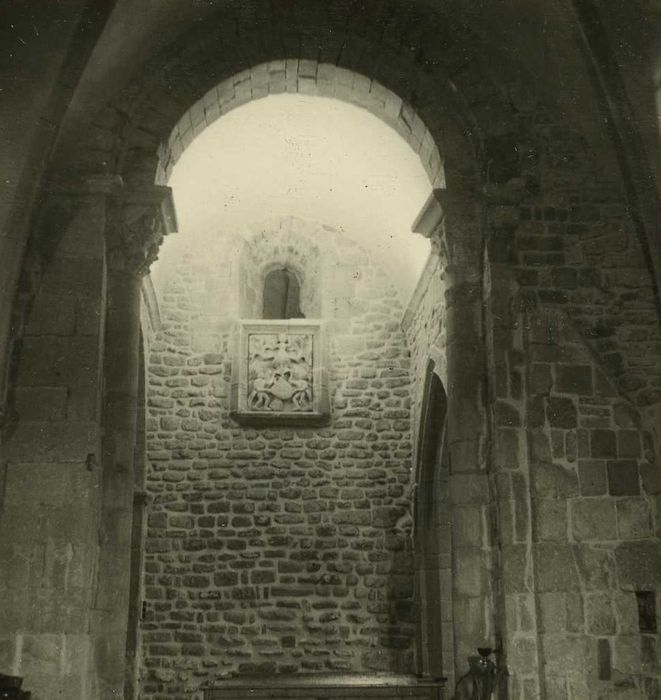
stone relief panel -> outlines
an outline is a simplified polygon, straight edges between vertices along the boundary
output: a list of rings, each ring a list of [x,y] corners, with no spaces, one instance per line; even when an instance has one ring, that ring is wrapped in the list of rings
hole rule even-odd
[[[328,376],[326,341],[323,325],[320,321],[290,319],[286,320],[254,320],[238,322],[233,366],[232,415],[239,423],[262,424],[290,424],[314,422],[322,423],[329,419]]]
[[[312,334],[262,333],[251,333],[248,338],[248,395],[247,402],[249,410],[275,412],[279,411],[306,412],[313,412],[313,338]]]

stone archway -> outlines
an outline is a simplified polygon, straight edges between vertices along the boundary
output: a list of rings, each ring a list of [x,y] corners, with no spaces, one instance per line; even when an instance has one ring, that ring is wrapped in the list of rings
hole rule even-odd
[[[95,431],[80,449],[82,461],[90,457],[90,464],[102,463],[98,473],[97,508],[100,514],[100,523],[86,522],[92,531],[99,525],[101,536],[97,552],[99,564],[97,571],[93,546],[86,564],[93,601],[89,608],[80,607],[81,617],[93,620],[83,642],[91,659],[81,696],[109,697],[124,684],[124,653],[127,624],[131,522],[134,482],[131,451],[135,442],[138,389],[138,333],[140,278],[157,252],[159,240],[174,227],[176,218],[173,213],[167,188],[146,183],[147,171],[138,171],[134,158],[124,159],[127,154],[136,155],[141,146],[122,143],[116,162],[122,162],[121,175],[85,176],[85,166],[79,166],[78,177],[53,187],[43,208],[64,208],[68,214],[59,236],[80,235],[82,228],[78,220],[93,221],[98,243],[99,274],[107,276],[108,305],[99,319],[98,339],[104,343],[100,356],[104,385],[96,384],[96,400],[105,407],[95,415]],[[409,141],[424,155],[426,167],[435,179],[435,184],[441,184],[440,161],[434,143],[420,118],[403,102],[374,82],[337,70],[337,86],[349,74],[356,91],[375,88],[368,101],[381,102],[386,116],[386,104],[396,105],[391,118],[398,129],[407,131]],[[146,116],[144,123],[137,122],[132,133],[141,142],[150,127]],[[462,160],[456,181],[464,181],[473,160]],[[60,249],[67,261],[71,255],[71,247]],[[447,122],[448,130],[458,134],[455,122]],[[476,269],[470,276],[478,280],[481,274]],[[456,152],[464,140],[457,135]],[[479,265],[479,255],[469,263]],[[150,155],[158,159],[158,148]],[[70,230],[71,221],[75,221],[73,234]],[[472,246],[473,252],[479,252],[479,246]]]
[[[19,616],[16,647],[47,670],[37,683],[77,697],[109,697],[121,687],[126,619],[121,587],[99,573],[99,512],[104,514],[101,561],[111,570],[128,552],[126,518],[113,517],[130,511],[131,459],[119,448],[135,431],[139,281],[172,221],[166,188],[153,186],[173,128],[196,102],[198,112],[179,136],[182,142],[206,122],[204,95],[239,73],[244,97],[263,95],[263,69],[253,77],[251,67],[286,61],[310,61],[296,79],[319,78],[320,66],[337,66],[385,87],[414,109],[443,156],[446,190],[436,191],[421,229],[446,258],[448,444],[453,471],[450,490],[457,503],[484,513],[484,547],[464,540],[455,572],[456,664],[461,664],[480,636],[492,637],[492,583],[499,580],[500,613],[515,691],[521,697],[555,685],[554,672],[571,637],[564,629],[547,639],[537,625],[541,609],[566,585],[549,574],[540,598],[537,583],[557,560],[567,567],[573,592],[580,584],[573,553],[592,556],[591,544],[567,543],[567,531],[558,533],[549,506],[534,502],[542,492],[560,512],[584,514],[589,503],[577,495],[586,474],[576,466],[577,414],[594,398],[603,403],[602,428],[586,427],[579,448],[606,477],[607,461],[617,454],[616,432],[626,425],[638,456],[623,466],[638,478],[643,445],[631,395],[644,407],[655,400],[646,367],[637,362],[648,344],[659,347],[646,309],[636,309],[637,299],[645,298],[645,273],[618,186],[595,173],[578,135],[518,83],[485,51],[480,57],[471,31],[423,4],[377,3],[360,9],[340,1],[327,3],[322,18],[315,3],[295,3],[277,18],[265,3],[226,5],[215,22],[192,32],[153,61],[121,95],[113,95],[75,151],[69,152],[45,190],[25,272],[24,342],[17,348],[14,378],[17,412],[6,445],[9,462],[3,532],[12,547],[49,545],[59,561],[70,561],[66,532],[73,533],[77,590],[67,589],[52,566],[43,576],[54,602],[69,613],[66,626],[48,609],[47,623],[24,617],[39,589],[25,576],[7,600]],[[58,664],[75,654],[88,660],[75,683],[63,677]],[[26,518],[30,479],[49,492],[49,500]],[[622,339],[613,331],[633,310],[646,332]],[[625,576],[628,552],[612,544],[606,567],[616,558]],[[609,601],[622,593],[610,587],[613,578],[600,582]],[[588,680],[583,668],[570,669],[581,689]],[[24,408],[26,396],[38,397],[39,412]],[[557,312],[553,328],[538,310]],[[501,570],[488,566],[495,545]],[[641,489],[632,478],[614,489]],[[54,314],[63,320],[55,334],[49,324]],[[104,470],[97,470],[104,430]],[[607,496],[596,504],[612,511],[615,505]],[[525,365],[526,351],[543,367]],[[604,291],[610,283],[620,290],[613,298]],[[561,537],[561,543],[538,541],[539,537]],[[490,375],[486,373],[484,345],[488,346]],[[565,366],[567,358],[576,358],[570,373]],[[625,580],[626,587],[648,583]],[[654,477],[642,468],[641,480]],[[595,641],[585,634],[580,645]]]
[[[186,112],[173,129],[168,139],[159,148],[159,164],[155,180],[159,184],[166,184],[170,173],[180,156],[194,138],[223,115],[247,102],[282,93],[329,97],[354,104],[365,109],[393,128],[410,146],[419,157],[433,187],[445,187],[443,161],[434,138],[414,108],[376,80],[354,71],[329,63],[293,58],[267,62],[244,70],[212,88]]]

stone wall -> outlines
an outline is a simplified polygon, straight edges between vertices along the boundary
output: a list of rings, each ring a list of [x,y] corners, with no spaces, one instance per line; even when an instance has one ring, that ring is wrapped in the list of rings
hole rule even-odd
[[[14,375],[11,421],[3,426],[3,450],[0,469],[0,672],[24,676],[25,686],[39,698],[53,697],[83,698],[98,696],[96,655],[107,640],[103,639],[108,599],[101,595],[97,576],[99,545],[99,510],[103,479],[99,466],[101,451],[100,377],[103,363],[106,296],[104,282],[104,230],[105,208],[102,196],[90,195],[78,202],[54,200],[47,212],[49,226],[63,236],[43,272],[43,281],[27,315],[22,350]]]
[[[658,697],[659,687],[657,634],[639,627],[636,591],[656,597],[657,620],[661,565],[658,541],[658,474],[651,437],[642,426],[638,410],[609,382],[572,321],[567,316],[540,309],[518,320],[525,332],[507,353],[509,366],[494,406],[493,466],[497,497],[497,536],[502,574],[503,616],[500,623],[508,651],[508,665],[517,675],[509,681],[512,697],[528,698],[536,682],[526,678],[528,669],[534,669],[536,653],[541,653],[545,668],[542,680],[550,697],[586,698],[599,697]]]
[[[444,263],[441,257],[434,253],[430,257],[422,274],[418,285],[407,307],[402,324],[411,352],[411,364],[412,368],[414,405],[412,413],[412,427],[414,438],[414,445],[416,445],[420,426],[425,377],[429,360],[434,361],[434,370],[444,384],[447,384],[447,365],[445,353],[446,334],[445,321],[446,306],[445,299]]]
[[[537,127],[519,135],[528,163],[520,172],[524,178],[493,187],[489,218],[488,271],[485,281],[490,386],[493,508],[491,526],[498,550],[498,625],[505,647],[511,697],[523,700],[542,690],[549,697],[571,698],[614,697],[656,698],[660,694],[657,635],[639,624],[636,593],[655,601],[657,626],[661,563],[659,540],[659,464],[650,409],[659,398],[659,334],[652,286],[634,223],[627,214],[620,188],[595,175],[591,158],[574,132],[550,122],[542,109],[537,110]]]
[[[603,689],[623,686],[642,697],[657,697],[660,689],[656,634],[644,634],[639,625],[635,591],[644,591],[658,597],[661,584],[661,555],[655,530],[658,514],[654,495],[658,490],[658,472],[649,435],[643,430],[637,408],[617,392],[594,361],[572,323],[565,317],[543,317],[531,327],[532,359],[528,371],[528,394],[533,396],[528,405],[528,431],[531,448],[533,529],[537,583],[540,639],[545,655],[548,687],[564,689],[566,682],[558,677],[567,674],[572,698],[586,695],[592,682]],[[586,660],[591,672],[585,678]]]
[[[661,551],[659,544],[659,452],[653,408],[658,401],[660,345],[653,288],[633,221],[628,217],[620,188],[594,174],[594,163],[573,131],[550,122],[540,107],[535,129],[522,128],[518,136],[521,164],[502,160],[492,174],[486,211],[487,257],[480,296],[486,301],[484,327],[477,332],[485,338],[488,367],[480,403],[489,409],[487,481],[477,483],[483,453],[475,453],[475,474],[465,480],[453,459],[449,459],[449,496],[440,480],[435,498],[442,520],[444,509],[450,513],[452,577],[443,584],[468,642],[477,647],[483,636],[479,618],[495,617],[495,641],[503,640],[511,697],[523,700],[541,693],[560,698],[659,696],[658,636]],[[412,430],[418,430],[422,382],[427,359],[433,359],[450,392],[460,379],[449,355],[463,324],[473,325],[468,296],[456,298],[439,261],[429,266],[430,278],[418,288],[405,319],[416,383]],[[471,251],[462,237],[467,228],[450,201],[436,249],[451,252],[453,277],[461,275],[462,258]],[[481,607],[470,594],[483,589],[482,571],[488,568],[495,589],[493,612],[484,595]],[[637,600],[648,601],[652,623],[640,624]],[[463,399],[459,390],[447,403],[450,421]],[[460,669],[469,650],[455,644],[456,663]],[[485,552],[493,545],[493,558],[476,556],[475,544]],[[469,352],[484,352],[477,343]]]
[[[309,249],[319,246],[322,272],[319,278],[329,318],[332,420],[326,428],[240,428],[228,415],[232,357],[230,315],[225,311],[222,289],[231,285],[227,250],[241,251],[242,244],[217,236],[217,243],[178,240],[165,250],[155,276],[161,299],[162,330],[152,340],[148,368],[148,467],[146,488],[152,500],[145,549],[145,616],[143,622],[143,697],[188,697],[187,690],[218,674],[337,670],[413,670],[413,590],[408,487],[411,459],[409,351],[399,324],[402,310],[395,290],[362,250],[333,230],[319,228],[289,217],[258,228],[246,237],[270,235],[286,247],[288,237],[308,235]]]

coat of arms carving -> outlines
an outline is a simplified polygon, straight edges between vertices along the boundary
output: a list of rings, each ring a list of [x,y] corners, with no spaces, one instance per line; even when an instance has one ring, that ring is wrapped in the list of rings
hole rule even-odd
[[[255,411],[278,411],[309,412],[313,410],[313,335],[280,333],[276,334],[250,333],[248,343],[248,409]]]
[[[323,424],[328,420],[330,413],[329,404],[327,355],[322,322],[306,319],[289,319],[285,320],[243,320],[238,322],[236,351],[233,369],[232,415],[238,422],[251,424]]]

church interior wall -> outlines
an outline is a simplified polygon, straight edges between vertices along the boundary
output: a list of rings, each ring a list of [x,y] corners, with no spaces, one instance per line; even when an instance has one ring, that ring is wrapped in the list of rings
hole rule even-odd
[[[407,42],[383,30],[382,18],[364,23],[366,36],[351,35],[343,62],[396,88],[420,111],[447,159],[450,187],[457,185],[481,207],[480,236],[466,242],[465,221],[448,210],[439,245],[449,262],[442,284],[437,269],[405,338],[390,299],[369,323],[375,333],[397,338],[393,358],[382,358],[385,377],[369,376],[378,351],[358,329],[371,310],[360,311],[342,336],[350,312],[334,330],[335,402],[335,438],[320,429],[285,430],[282,445],[265,430],[235,428],[228,417],[232,314],[208,313],[214,299],[232,290],[242,267],[228,269],[204,287],[205,267],[184,267],[174,292],[162,295],[163,327],[148,339],[152,405],[148,405],[152,507],[146,509],[144,656],[153,694],[190,682],[203,659],[231,658],[209,652],[212,638],[229,641],[229,632],[205,631],[195,617],[159,640],[152,625],[194,599],[202,612],[246,631],[247,663],[297,664],[293,646],[276,650],[277,661],[264,662],[252,631],[256,597],[237,610],[232,592],[262,593],[276,576],[316,576],[318,572],[279,572],[280,562],[307,568],[308,560],[276,557],[264,568],[245,556],[250,537],[232,537],[220,599],[199,597],[216,584],[205,560],[195,572],[165,571],[172,541],[194,561],[222,527],[249,533],[258,517],[295,516],[283,528],[322,527],[321,517],[330,516],[327,534],[287,534],[302,552],[305,538],[368,543],[345,572],[327,570],[328,576],[374,576],[374,591],[388,592],[405,635],[367,631],[363,639],[375,655],[338,657],[352,668],[377,667],[381,660],[410,669],[413,626],[407,615],[412,579],[408,525],[391,534],[414,497],[406,492],[418,426],[423,368],[433,358],[449,395],[447,493],[438,503],[447,506],[452,537],[449,550],[452,596],[456,670],[461,671],[478,642],[502,643],[511,698],[657,697],[659,693],[659,570],[659,342],[658,291],[649,257],[658,231],[640,220],[635,193],[658,190],[616,165],[613,152],[640,153],[637,131],[618,131],[610,109],[599,103],[591,70],[573,38],[583,30],[570,12],[531,11],[534,22],[494,22],[495,37],[511,37],[521,74],[498,62],[469,30],[482,4],[460,7],[465,26],[456,45],[433,24],[414,25]],[[47,55],[49,70],[39,75],[30,62],[15,71],[27,79],[4,90],[12,141],[0,145],[11,183],[2,199],[2,344],[14,347],[4,411],[0,471],[0,555],[2,559],[0,670],[22,675],[37,699],[110,697],[124,682],[125,572],[99,575],[100,551],[111,542],[126,547],[126,514],[115,520],[103,504],[104,359],[112,361],[107,344],[109,239],[116,234],[109,192],[120,183],[89,183],[89,171],[122,173],[131,187],[153,177],[163,137],[219,76],[201,69],[223,53],[194,61],[180,44],[165,75],[136,61],[133,84],[127,67],[115,74],[112,91],[65,124],[70,153],[92,122],[78,160],[58,159],[59,176],[38,190],[51,173],[47,156],[74,87],[56,82],[74,23],[58,25],[33,59]],[[254,484],[246,476],[270,449],[287,464],[330,450],[360,464],[386,458],[364,449],[366,431],[398,453],[394,475],[375,463],[377,486],[326,485],[339,493],[307,500],[308,484],[281,485],[281,513],[260,512],[262,488],[279,480],[272,467]],[[631,108],[642,119],[647,158],[657,160],[647,86],[627,61],[638,32],[624,28],[617,54]],[[258,45],[253,66],[276,55],[266,32],[213,38],[213,46]],[[311,639],[321,640],[326,624],[340,632],[348,591],[336,621],[313,607]],[[199,474],[224,493],[213,513]],[[29,112],[44,121],[37,130],[11,117]],[[525,84],[528,50],[539,83]],[[218,448],[216,421],[236,456]],[[168,666],[185,647],[190,669]],[[420,147],[425,135],[420,122],[408,135]],[[69,165],[79,178],[73,190],[63,174]],[[406,44],[420,47],[414,58],[397,54]],[[448,102],[446,85],[450,73],[458,98]],[[469,132],[474,159],[458,143]],[[295,46],[308,58],[311,49],[296,36]],[[133,486],[133,473],[109,468]],[[363,365],[355,357],[357,343],[367,356]],[[390,421],[381,439],[376,420]],[[31,253],[22,256],[31,225]],[[635,57],[633,66],[647,65],[649,56]],[[605,100],[622,99],[606,86]],[[248,90],[265,88],[250,76]],[[342,512],[357,523],[333,521]],[[246,18],[222,26],[248,27]],[[475,263],[461,279],[464,260]],[[479,355],[469,372],[461,364]],[[234,609],[221,609],[225,593]],[[391,373],[393,359],[405,374]],[[506,17],[520,17],[508,3]]]
[[[172,254],[166,249],[158,264],[162,328],[152,339],[148,361],[147,418],[148,468],[145,487],[151,500],[145,544],[145,616],[142,626],[145,697],[178,696],[212,674],[375,670],[407,673],[413,670],[414,612],[409,490],[411,459],[411,377],[407,340],[398,325],[403,311],[394,287],[365,252],[335,230],[288,217],[259,227],[243,246],[228,238],[210,254],[209,246],[191,243]],[[331,417],[327,426],[242,427],[231,419],[229,402],[233,353],[231,317],[224,308],[227,288],[217,284],[217,271],[227,265],[226,250],[240,252],[231,262],[259,273],[271,250],[274,261],[300,269],[302,297],[314,295],[308,288],[318,284],[323,298],[320,317],[329,325]],[[289,249],[294,251],[294,261],[280,258]]]

